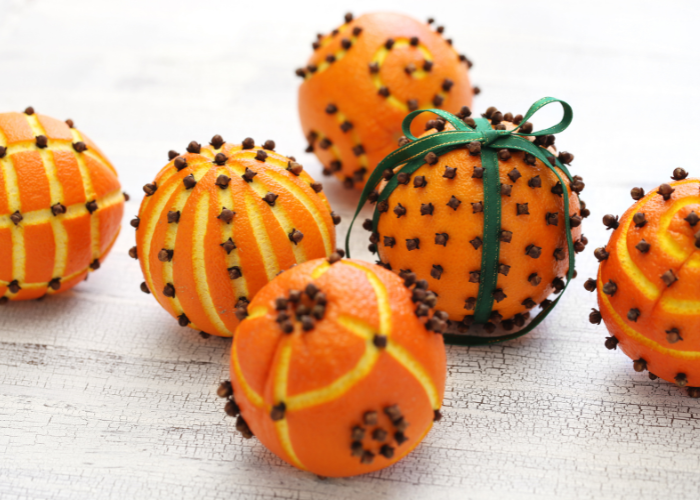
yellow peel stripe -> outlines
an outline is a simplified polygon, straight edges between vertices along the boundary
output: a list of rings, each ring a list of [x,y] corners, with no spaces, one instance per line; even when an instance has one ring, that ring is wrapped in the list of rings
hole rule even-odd
[[[307,470],[295,453],[291,441],[288,424],[286,418],[275,422],[275,425],[279,441],[291,462],[298,468],[302,470]]]
[[[264,316],[266,313],[267,315],[268,309],[264,306],[258,306],[249,311],[249,313],[246,319],[253,319]]]
[[[275,278],[280,269],[276,254],[275,253],[264,222],[258,210],[257,204],[252,198],[250,194],[246,192],[245,197],[246,209],[248,216],[264,265],[268,280],[271,281]]]
[[[51,152],[44,149],[39,152],[45,169],[49,185],[51,205],[52,206],[63,201],[63,190],[57,176],[57,171],[52,152]]]
[[[282,339],[278,347],[280,350],[280,356],[278,360],[275,375],[273,382],[273,391],[275,404],[286,400],[288,381],[288,376],[292,353],[291,338],[287,337]],[[306,470],[294,451],[289,433],[288,421],[284,418],[274,423],[280,443],[291,462],[297,467],[303,470]]]
[[[149,213],[151,217],[141,220],[140,226],[145,232],[143,248],[140,253],[145,256],[151,255],[152,249],[152,241],[158,221],[163,216],[163,211],[169,202],[172,195],[179,186],[179,182],[174,182],[166,187],[160,187],[158,188],[161,193],[165,190],[158,202]],[[143,258],[144,277],[150,290],[154,291],[155,289],[152,276],[149,258]],[[160,294],[154,292],[154,296],[159,302],[161,301]],[[140,213],[143,213],[143,206],[142,209]]]
[[[694,300],[671,299],[673,298],[662,297],[658,304],[661,309],[671,314],[684,315],[695,315],[700,314],[700,301]]]
[[[61,277],[65,271],[68,258],[68,236],[62,221],[62,216],[50,217],[50,222],[54,236],[55,246],[53,277]],[[50,191],[51,206],[63,202],[64,196],[63,189],[58,179],[57,170],[52,152],[42,148],[40,154],[45,169]]]
[[[91,201],[95,199],[96,196],[90,175],[89,170],[86,165],[85,161],[81,154],[74,152],[74,156],[78,164],[82,179],[87,201]],[[91,218],[91,241],[92,255],[93,259],[99,258],[101,253],[100,246],[99,216],[97,211]],[[82,141],[82,138],[79,132],[75,129],[70,129],[75,142]]]
[[[31,283],[22,283],[21,285],[23,290],[44,288],[48,286],[48,282],[33,282]],[[66,282],[85,272],[85,271],[89,271],[90,267],[80,270],[62,278],[62,282]],[[5,281],[0,280],[0,285],[6,285],[10,283]],[[48,289],[47,292],[49,294],[59,292]]]
[[[270,207],[273,214],[285,233],[288,234],[294,229],[284,209],[279,203],[275,203],[275,205]],[[257,178],[247,185],[262,199],[270,190],[269,187]],[[291,244],[292,249],[297,263],[301,263],[307,261],[304,240],[297,245]],[[237,174],[242,176],[246,170],[238,164],[231,164],[229,165]],[[250,158],[254,157],[255,153],[238,154],[240,156]],[[273,276],[268,278],[272,280],[279,270],[279,266],[275,260],[277,270]],[[246,204],[249,209],[249,214],[251,213],[248,201],[248,196],[246,196]],[[266,169],[264,173],[270,175],[272,170]],[[271,245],[269,250],[272,251]],[[278,162],[270,162],[273,164]]]
[[[19,142],[7,146],[6,156],[11,156],[18,153],[33,151],[41,152],[45,150],[36,146],[35,140]],[[74,151],[71,141],[60,139],[50,139],[50,150]],[[32,128],[35,135],[43,135],[44,133],[40,127],[38,132],[30,122],[30,128]]]
[[[686,267],[690,269],[695,269],[700,268],[700,251],[696,250],[692,256],[687,260],[683,267]]]
[[[325,59],[318,63],[316,72],[312,73],[307,73],[305,79],[312,78],[316,74],[321,73],[331,67],[331,63],[327,62]],[[346,54],[348,50],[341,49],[333,54],[335,56],[336,62],[341,60]],[[334,38],[329,35],[320,42],[322,47],[328,44]],[[357,37],[351,35],[350,40],[353,45],[357,42]],[[352,50],[352,47],[349,49]]]
[[[614,322],[633,340],[646,347],[662,354],[685,360],[700,360],[700,352],[688,351],[681,351],[668,348],[661,345],[638,332],[625,323],[621,316],[615,310],[612,306],[606,294],[598,293],[599,299],[605,307],[606,311],[611,315]],[[602,289],[602,279],[599,273],[598,282],[598,289]]]
[[[12,223],[8,215],[0,217],[0,223],[4,217],[7,221],[7,227],[11,227],[12,253],[12,274],[13,278],[24,283],[26,258],[25,245],[23,228]],[[21,211],[21,202],[19,192],[18,182],[15,169],[11,159],[7,157],[0,159],[0,166],[3,170],[3,176],[5,180],[5,189],[7,196],[10,212]],[[8,289],[7,294],[11,294]]]
[[[77,162],[82,179],[86,198],[89,202],[95,198],[95,193],[90,175],[83,156],[86,153],[80,154],[75,152],[71,145],[70,149],[74,152],[74,156]],[[70,129],[75,142],[83,141],[79,132],[75,129]]]
[[[242,371],[238,357],[238,351],[237,342],[238,336],[235,336],[232,348],[232,366],[236,375],[236,379],[239,381],[248,400],[255,406],[259,408],[263,408],[266,406],[262,398],[246,381]]]
[[[274,206],[270,207],[273,214],[282,228],[282,229],[287,236],[294,228],[287,215],[285,210],[278,202]],[[298,245],[291,244],[292,249],[297,263],[301,263],[307,261],[304,241],[302,240]],[[269,187],[265,185],[259,180],[255,180],[248,185],[262,198],[270,191]],[[264,172],[269,175],[270,171]]]
[[[660,295],[659,289],[649,280],[635,263],[630,256],[627,244],[627,236],[633,220],[631,216],[624,227],[619,228],[622,232],[619,237],[617,243],[617,255],[620,262],[620,266],[625,273],[636,283],[638,287],[647,298],[652,301],[656,301]]]
[[[664,294],[658,303],[659,307],[663,310],[671,314],[684,315],[696,315],[700,314],[700,301],[696,300],[689,300],[672,298]],[[679,270],[679,272],[685,268],[692,269],[700,268],[700,251],[695,250],[687,259],[683,265]]]
[[[248,297],[248,288],[245,274],[235,280],[231,280],[231,285],[235,298]],[[234,204],[233,196],[231,192],[231,188],[219,191],[219,206],[227,208],[235,212],[236,208]],[[221,243],[226,242],[230,237],[235,243],[235,238],[233,238],[234,228],[238,222],[235,218],[229,225],[221,221]],[[238,249],[234,249],[226,257],[227,269],[236,266],[241,267]],[[221,174],[233,175],[228,169],[221,168],[217,172],[217,176]]]
[[[321,47],[324,47],[328,45],[335,37],[331,34],[324,36],[319,42]],[[349,25],[347,23],[342,25],[337,28],[338,32],[338,34],[340,34],[344,32],[348,29]]]
[[[207,317],[213,323],[220,335],[227,336],[232,336],[233,332],[229,331],[221,319],[217,311],[211,296],[207,276],[207,265],[205,255],[205,240],[207,231],[209,215],[209,193],[205,191],[197,202],[195,210],[195,218],[194,229],[192,235],[194,279],[198,297]],[[171,224],[171,226],[176,226],[176,224]]]
[[[70,129],[73,136],[73,141],[61,139],[50,139],[50,149],[53,151],[67,151],[75,153],[73,146],[73,142],[83,141],[80,134],[76,129]],[[44,151],[44,149],[38,148],[34,140],[15,143],[7,147],[6,156],[11,156],[18,153],[33,151]],[[113,172],[116,177],[116,171],[107,160],[98,154],[88,149],[88,150],[80,154],[89,156],[99,163],[103,165]]]
[[[284,176],[276,172],[271,171],[267,171],[267,174],[293,194],[312,216],[320,231],[327,256],[333,251],[331,243],[331,239],[328,228],[316,206],[302,190],[295,184]]]
[[[391,312],[388,296],[386,288],[376,275],[375,273],[363,266],[350,261],[342,261],[343,265],[348,265],[356,268],[364,272],[375,292],[378,305],[378,310],[380,322],[380,333],[385,336],[389,337],[392,329]]]
[[[5,178],[5,186],[3,186],[7,195],[8,206],[11,214],[17,211],[21,211],[21,201],[19,193],[18,181],[12,160],[6,156],[0,160],[0,169],[2,169],[4,180]],[[0,223],[5,221],[14,226],[9,217],[9,215],[0,215]]]
[[[249,221],[257,242],[261,257],[263,261],[269,282],[276,277],[280,270],[280,267],[269,236],[267,227],[262,218],[257,204],[253,199],[249,191],[246,191],[245,196],[246,209]],[[291,232],[291,225],[287,229],[288,224],[284,211],[280,211],[279,203],[275,207],[271,207],[273,214],[284,231],[288,233]],[[247,186],[261,198],[267,194],[268,190],[260,181],[256,179]],[[242,176],[245,172],[245,168],[239,164],[234,162],[230,162],[226,165],[237,175]],[[306,261],[304,253],[299,254],[296,252],[303,252],[299,245],[295,245],[293,249],[297,262],[302,262]],[[236,157],[249,158],[253,158],[256,153],[246,150],[245,152],[241,151],[234,153]],[[301,254],[303,256],[302,260],[299,260]]]
[[[63,201],[63,189],[57,177],[56,165],[54,161],[53,154],[48,148],[38,148],[34,143],[34,148],[39,152],[45,171],[47,180],[49,185],[50,197],[50,204],[54,205]],[[25,115],[27,121],[35,137],[41,135],[45,135],[45,131],[39,122],[36,115]],[[51,147],[53,147],[53,141],[51,141]]]
[[[617,243],[617,252],[621,267],[626,274],[636,283],[638,287],[647,298],[652,301],[658,300],[661,295],[660,291],[644,274],[631,258],[627,245],[627,236],[633,221],[631,216],[623,228]],[[687,253],[683,252],[673,243],[669,243],[670,239],[666,234],[672,217],[679,210],[684,206],[683,200],[679,200],[671,209],[664,214],[660,221],[659,233],[661,234],[660,241],[665,250],[680,260],[684,260],[688,257]],[[652,197],[657,195],[657,191],[655,190],[646,195],[646,196],[639,205],[640,212],[646,204]],[[698,182],[694,179],[690,179],[673,184],[678,185]],[[690,202],[695,204],[700,199]],[[669,240],[664,243],[664,239]],[[695,196],[691,199],[695,200]]]
[[[12,249],[13,260],[12,265],[12,275],[14,279],[23,284],[26,275],[25,271],[26,261],[26,257],[25,242],[23,228],[20,226],[16,226],[11,229]],[[12,293],[8,289],[8,294]]]
[[[158,188],[166,184],[169,179],[178,173],[174,166],[170,163],[160,171],[157,177],[157,184]],[[140,213],[146,210],[150,204],[154,196],[144,196],[140,208]]]
[[[335,144],[331,144],[330,151],[334,159],[337,160],[341,161],[342,159],[340,152],[338,148]],[[319,142],[327,137],[326,135],[319,131],[317,131],[317,139]]]
[[[67,213],[54,217],[50,209],[44,209],[22,213],[23,219],[20,225],[25,226],[49,223],[54,219],[64,220],[68,220],[82,216],[88,213],[85,204],[79,203],[65,207],[67,208]],[[123,196],[120,190],[115,190],[96,200],[98,205],[98,211],[118,204],[123,201]],[[10,228],[15,225],[11,220],[9,215],[0,215],[0,228]]]
[[[338,323],[351,333],[367,341],[372,341],[376,332],[370,325],[359,319],[348,315],[342,315],[338,317]]]
[[[18,227],[12,232],[13,246],[13,277],[23,284],[26,274],[26,252],[24,234],[22,227]],[[62,189],[56,178],[55,166],[52,156],[48,164],[50,153],[44,149],[39,149],[34,142],[33,148],[38,151],[41,158],[49,186],[51,205],[59,202],[62,195]],[[44,135],[44,131],[35,115],[28,115],[24,114],[25,118],[34,136]],[[21,271],[15,268],[15,264],[21,267]],[[52,228],[55,226],[52,221]]]
[[[388,55],[389,51],[385,46],[381,46],[375,54],[372,61],[381,67]],[[386,99],[389,104],[407,113],[408,109],[407,104],[399,100],[391,93]],[[423,44],[419,43],[417,47],[424,59],[428,61],[432,61],[432,56],[429,50]],[[384,84],[379,73],[372,73],[371,78],[375,88],[380,89]],[[400,38],[395,41],[393,48],[401,48],[410,46],[410,41],[405,38]],[[418,69],[411,74],[411,78],[420,79],[425,78],[428,74],[422,69]],[[444,99],[447,95],[441,91],[437,93]],[[427,106],[421,106],[421,109],[429,107]]]
[[[174,249],[178,230],[180,224],[168,224],[163,244],[165,249]],[[184,207],[192,191],[190,190],[182,190],[176,197],[175,201],[171,209],[182,213]],[[163,279],[165,283],[170,283],[175,286],[173,279],[173,260],[169,262],[164,262],[162,267]],[[170,302],[176,314],[184,313],[182,306],[176,293],[174,298],[167,298]],[[159,218],[163,218],[163,212],[161,212]],[[196,232],[198,223],[194,223]],[[178,258],[175,252],[173,259]],[[195,328],[195,324],[191,323],[191,327]],[[196,179],[199,180],[198,175],[194,175]],[[160,251],[160,249],[155,249],[155,251]]]
[[[676,214],[686,206],[700,203],[700,197],[696,196],[692,196],[676,200],[670,208],[664,213],[659,222],[659,240],[663,251],[678,261],[685,261],[692,252],[685,251],[668,233],[671,221]]]
[[[339,318],[339,323],[351,332],[361,337],[369,336],[365,342],[365,352],[356,365],[349,371],[325,387],[288,397],[286,401],[287,410],[292,411],[314,406],[336,399],[341,396],[369,374],[378,360],[380,352],[373,343],[373,336],[374,332],[369,329],[370,333],[364,330],[365,326],[351,318]]]
[[[313,279],[317,279],[319,278],[329,270],[331,266],[328,262],[329,261],[325,260],[317,266],[312,272],[312,277]]]
[[[431,404],[434,409],[439,409],[441,405],[440,397],[429,375],[421,364],[411,356],[409,352],[402,347],[395,343],[389,342],[386,347],[386,351],[409,372],[411,373],[424,389]]]
[[[55,246],[55,258],[53,272],[53,277],[62,277],[66,269],[68,257],[68,248],[69,240],[67,232],[59,215],[51,220],[51,225],[54,236]]]

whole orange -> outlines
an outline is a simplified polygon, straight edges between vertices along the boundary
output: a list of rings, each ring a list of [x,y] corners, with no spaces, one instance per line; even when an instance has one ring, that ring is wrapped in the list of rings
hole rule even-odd
[[[688,173],[678,167],[673,173],[674,182],[662,185],[645,195],[642,188],[634,188],[631,193],[635,203],[619,218],[608,214],[602,220],[612,232],[608,245],[596,249],[595,254],[600,262],[597,279],[590,278],[585,284],[586,289],[597,292],[599,311],[594,309],[590,316],[591,323],[600,324],[601,318],[612,335],[606,339],[605,345],[609,349],[619,348],[632,359],[635,371],[641,372],[647,370],[651,379],[660,378],[687,388],[691,396],[700,398],[700,338],[697,334],[700,324],[700,223],[700,180],[686,178]]]
[[[450,39],[445,39],[442,26],[433,29],[432,25],[399,13],[368,13],[355,19],[348,13],[346,22],[329,34],[320,36],[313,44],[314,51],[305,68],[298,69],[297,74],[304,79],[299,89],[299,110],[303,131],[309,143],[308,151],[313,151],[325,167],[324,174],[337,176],[347,188],[363,188],[366,175],[393,149],[401,133],[401,121],[409,111],[424,108],[439,108],[455,112],[463,105],[471,106],[473,91],[467,71],[472,62],[455,50]]]
[[[145,195],[137,218],[131,221],[136,230],[136,246],[129,251],[132,257],[139,259],[145,280],[140,289],[147,293],[152,292],[163,308],[178,319],[178,323],[210,334],[231,337],[238,324],[238,306],[244,307],[257,291],[281,271],[295,264],[331,254],[335,248],[335,225],[341,218],[332,212],[319,183],[315,182],[294,159],[276,153],[273,140],[257,147],[250,137],[241,144],[226,143],[217,134],[206,147],[192,141],[183,155],[173,151],[169,152],[170,161],[157,175],[155,181],[144,186]]]
[[[98,147],[84,134],[74,127],[71,119],[64,122],[37,113],[30,107],[23,113],[0,113],[0,304],[13,300],[28,300],[68,290],[86,278],[88,273],[99,268],[117,238],[120,229],[124,200],[116,170]]]
[[[397,186],[387,199],[376,204],[377,227],[370,237],[370,250],[378,253],[382,265],[399,273],[413,272],[421,279],[425,279],[438,297],[437,307],[447,313],[453,326],[464,331],[472,325],[478,294],[483,278],[481,270],[485,216],[486,212],[481,149],[471,149],[471,143],[438,156],[433,153],[427,154],[423,164],[412,174],[385,172],[385,178],[397,177]],[[563,192],[569,192],[569,220],[575,252],[583,251],[587,241],[581,233],[581,221],[589,214],[577,195],[585,188],[581,178],[576,175],[571,183],[563,174],[563,187],[553,171],[536,157],[521,151],[503,149],[498,151],[497,159],[500,182],[500,218],[498,274],[491,318],[483,327],[490,333],[500,324],[506,331],[522,326],[535,306],[546,308],[550,302],[547,297],[564,289],[569,264]],[[513,130],[524,117],[501,112],[491,106],[484,115],[494,129]],[[438,118],[427,123],[424,136],[455,129],[450,123]],[[553,134],[535,138],[535,144],[543,149],[548,157],[556,155]],[[470,124],[474,123],[466,106],[457,117]],[[562,152],[558,158],[565,163],[572,162],[573,154]],[[375,203],[384,184],[369,197]],[[369,218],[363,226],[372,232],[373,223]],[[532,125],[526,122],[521,129],[532,131]]]
[[[328,259],[317,259],[290,269],[265,286],[247,307],[248,316],[237,328],[231,354],[231,386],[224,385],[219,395],[231,397],[226,409],[231,416],[239,415],[236,427],[247,437],[254,435],[270,450],[291,465],[324,476],[338,477],[355,475],[382,469],[398,461],[416,447],[439,418],[445,383],[446,367],[444,344],[440,332],[445,325],[442,313],[433,312],[434,295],[425,289],[426,283],[413,281],[410,288],[397,276],[376,265],[354,260],[341,260],[336,253]]]

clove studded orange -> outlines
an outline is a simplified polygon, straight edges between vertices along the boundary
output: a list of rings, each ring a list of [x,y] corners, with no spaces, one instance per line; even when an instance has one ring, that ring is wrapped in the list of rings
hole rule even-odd
[[[437,307],[447,313],[453,326],[463,332],[472,326],[483,279],[482,275],[483,239],[487,209],[481,143],[475,141],[441,155],[431,152],[415,159],[424,162],[412,173],[384,170],[382,184],[367,197],[375,205],[376,228],[372,219],[367,219],[362,227],[371,232],[369,250],[379,254],[381,265],[402,275],[411,272],[428,281],[430,287],[438,296]],[[507,331],[522,327],[536,305],[546,310],[552,302],[546,297],[564,290],[569,267],[564,189],[568,194],[570,232],[575,253],[584,250],[587,240],[581,233],[582,219],[590,213],[577,195],[585,188],[581,177],[563,178],[562,185],[553,169],[531,154],[503,148],[494,153],[500,187],[500,227],[497,231],[498,247],[497,281],[493,294],[493,308],[483,327],[490,334],[499,324]],[[519,126],[523,134],[532,132],[532,124],[523,120],[522,116],[503,113],[491,106],[484,115],[491,129],[512,130]],[[553,165],[556,154],[562,164],[571,163],[573,154],[555,151],[555,135],[543,135],[532,139]],[[428,122],[423,137],[455,129],[450,123],[439,117]],[[476,125],[467,106],[452,118],[461,120],[471,127]],[[382,192],[391,178],[396,188],[386,196]],[[402,138],[399,145],[408,144],[408,139]]]
[[[231,353],[231,384],[223,383],[218,395],[231,398],[226,406],[227,414],[238,417],[236,428],[246,437],[256,436],[271,451],[290,464],[322,476],[341,477],[376,471],[395,463],[415,448],[439,419],[446,374],[445,349],[441,332],[445,325],[443,313],[433,310],[435,296],[426,289],[427,283],[413,279],[405,282],[394,274],[374,264],[341,258],[333,253],[330,258],[311,261],[288,270],[265,286],[248,305],[246,318],[237,329]]]
[[[333,213],[322,191],[322,185],[314,181],[293,158],[276,153],[273,140],[257,147],[250,137],[238,145],[226,143],[217,134],[206,147],[192,141],[183,155],[170,151],[170,161],[157,175],[155,181],[144,186],[145,195],[137,218],[131,222],[136,229],[136,246],[130,250],[131,256],[139,259],[145,280],[140,289],[147,293],[152,292],[163,308],[176,318],[181,326],[188,326],[208,334],[231,337],[238,324],[240,312],[257,291],[281,271],[307,260],[329,255],[335,248],[335,225],[341,218]]]
[[[444,37],[444,29],[441,25],[433,29],[431,21],[423,23],[403,14],[391,13],[369,13],[354,19],[351,14],[346,15],[344,24],[327,35],[320,35],[313,43],[314,52],[305,67],[296,71],[303,81],[299,89],[299,110],[303,131],[309,143],[308,151],[313,151],[325,167],[324,174],[337,176],[347,188],[363,188],[365,177],[393,149],[401,133],[401,120],[410,111],[423,108],[439,108],[455,112],[463,105],[471,105],[473,93],[468,74],[471,62],[453,48],[451,40]],[[416,126],[426,123],[422,118]]]
[[[97,270],[111,248],[119,233],[125,198],[114,167],[96,145],[84,134],[75,128],[71,119],[64,122],[37,113],[30,107],[23,113],[0,113],[0,304],[13,300],[28,300],[68,290],[86,278],[89,272]]]
[[[677,167],[672,174],[673,183],[663,184],[646,195],[642,188],[634,188],[631,193],[635,203],[619,218],[609,214],[602,221],[612,232],[608,245],[595,249],[595,255],[600,263],[597,279],[586,280],[585,287],[591,292],[596,291],[600,310],[594,309],[589,318],[592,323],[599,325],[602,319],[611,334],[604,343],[608,349],[620,349],[633,360],[633,366],[636,372],[648,371],[651,379],[660,378],[686,388],[692,397],[700,397],[700,287],[700,190],[700,180],[687,178],[686,170]]]

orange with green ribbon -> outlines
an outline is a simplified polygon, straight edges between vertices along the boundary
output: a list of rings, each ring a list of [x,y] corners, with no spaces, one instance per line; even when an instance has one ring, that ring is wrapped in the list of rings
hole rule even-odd
[[[475,324],[487,324],[493,309],[493,294],[496,289],[499,261],[501,218],[501,189],[497,152],[503,149],[522,151],[540,160],[551,170],[562,185],[566,185],[561,176],[561,171],[571,183],[573,178],[564,164],[547,150],[531,142],[527,137],[539,137],[562,132],[570,125],[574,112],[566,102],[548,96],[533,104],[518,125],[513,130],[495,130],[486,118],[475,118],[475,128],[467,124],[457,116],[439,109],[425,109],[409,113],[403,121],[402,128],[405,135],[411,141],[388,155],[371,174],[362,194],[346,238],[346,251],[349,257],[349,240],[354,222],[370,195],[382,180],[385,170],[392,170],[395,174],[388,181],[378,196],[377,205],[386,200],[398,186],[398,174],[403,172],[410,175],[425,164],[425,156],[431,152],[439,156],[474,142],[481,143],[481,156],[484,196],[483,206],[484,216],[483,244],[479,288],[473,319]],[[448,334],[444,336],[447,343],[462,345],[482,345],[511,340],[526,334],[539,324],[558,303],[561,295],[537,315],[527,326],[515,333],[492,337]],[[561,103],[564,113],[560,123],[542,130],[526,133],[520,129],[539,109],[553,102]],[[415,117],[426,111],[436,114],[451,124],[456,130],[447,130],[417,138],[411,134],[410,125]],[[573,277],[575,261],[574,243],[571,233],[568,190],[563,188],[564,218],[569,264],[565,288]],[[373,220],[373,231],[377,231],[380,212],[375,208]]]

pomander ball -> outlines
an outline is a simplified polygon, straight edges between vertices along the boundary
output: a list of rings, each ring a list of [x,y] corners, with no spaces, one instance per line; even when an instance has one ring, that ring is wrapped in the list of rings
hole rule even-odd
[[[30,107],[23,113],[12,112],[0,114],[0,305],[9,301],[34,299],[68,290],[87,278],[88,273],[98,269],[106,257],[119,234],[125,198],[115,169],[99,148],[69,120],[65,122],[37,113]]]

